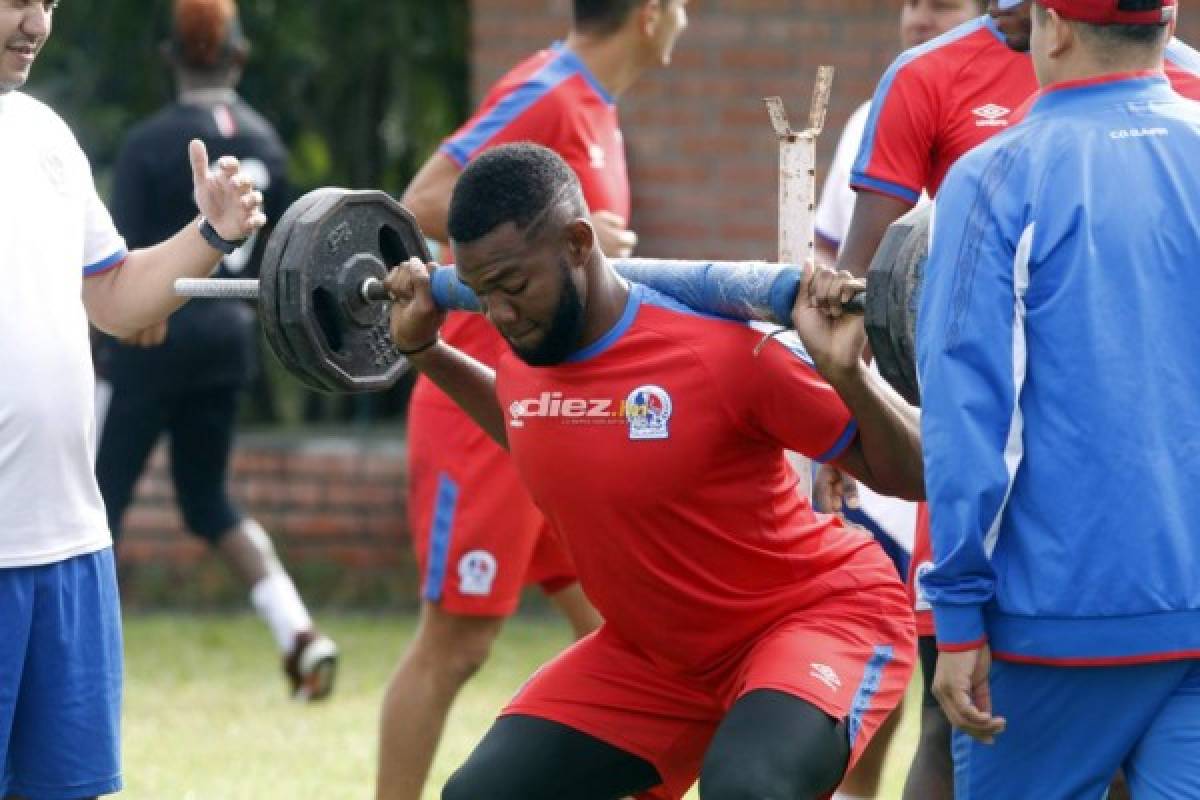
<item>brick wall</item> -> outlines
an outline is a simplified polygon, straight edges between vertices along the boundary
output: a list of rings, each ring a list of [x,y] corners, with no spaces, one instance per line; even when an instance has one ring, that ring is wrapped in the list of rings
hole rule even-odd
[[[641,238],[641,255],[695,258],[775,258],[777,251],[777,144],[761,98],[777,94],[785,100],[794,127],[804,126],[817,67],[829,63],[837,68],[826,134],[819,142],[820,164],[828,163],[843,121],[871,93],[878,78],[897,50],[899,3],[864,0],[690,0],[688,29],[679,42],[671,68],[650,72],[621,102],[634,195],[632,224]],[[570,0],[476,0],[474,6],[474,90],[477,97],[499,74],[528,53],[563,35],[569,16]]]
[[[838,69],[826,133],[820,144],[820,166],[827,164],[843,121],[871,93],[880,74],[896,53],[898,0],[690,0],[691,27],[680,42],[672,69],[649,74],[621,103],[635,194],[633,224],[641,237],[642,255],[683,257],[774,258],[776,247],[777,146],[760,97],[782,95],[797,126],[805,118],[817,66],[830,63]],[[297,433],[289,436],[245,436],[239,439],[233,479],[235,496],[271,533],[305,593],[320,603],[411,606],[416,578],[404,527],[404,462],[402,444],[387,437],[320,439]],[[160,451],[138,490],[121,553],[124,591],[132,604],[242,602],[244,596],[202,546],[182,534]],[[475,0],[474,7],[474,88],[476,96],[513,63],[565,33],[569,0]],[[1200,15],[1185,16],[1180,32],[1185,41],[1200,42]]]
[[[690,27],[680,42],[671,69],[650,73],[621,103],[634,192],[632,224],[641,237],[640,254],[652,257],[775,258],[777,251],[777,148],[761,98],[772,94],[783,97],[794,125],[800,127],[807,116],[816,67],[828,63],[837,69],[826,133],[819,142],[820,181],[846,117],[872,93],[878,78],[897,53],[899,0],[690,0]],[[473,82],[476,96],[517,60],[564,34],[570,8],[568,0],[476,0],[473,4],[475,53]],[[1200,44],[1200,15],[1183,15],[1180,38]]]
[[[238,437],[230,482],[235,500],[268,531],[305,596],[317,605],[407,607],[415,604],[415,573],[405,525],[405,451],[398,436],[373,434],[371,439],[348,436],[333,437],[302,432],[285,434],[253,434]],[[137,488],[135,499],[126,517],[119,553],[122,584],[127,604],[132,606],[187,605],[225,605],[245,602],[245,593],[201,541],[184,534],[168,473],[165,447],[159,447]]]

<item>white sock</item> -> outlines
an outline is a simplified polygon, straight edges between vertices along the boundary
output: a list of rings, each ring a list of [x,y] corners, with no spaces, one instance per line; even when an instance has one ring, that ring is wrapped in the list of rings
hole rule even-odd
[[[854,794],[850,794],[839,791],[836,791],[832,796],[830,800],[872,800],[869,798]]]
[[[265,621],[282,652],[286,654],[291,650],[296,634],[313,629],[313,622],[289,575],[281,571],[272,574],[258,582],[251,590],[251,601],[257,612]]]

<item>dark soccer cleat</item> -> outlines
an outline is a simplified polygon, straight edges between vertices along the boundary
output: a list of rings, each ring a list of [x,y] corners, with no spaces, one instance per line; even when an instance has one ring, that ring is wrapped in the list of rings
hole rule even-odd
[[[297,634],[291,651],[284,659],[284,670],[290,683],[293,698],[306,702],[324,699],[332,692],[337,668],[338,650],[336,644],[329,638],[313,630]]]

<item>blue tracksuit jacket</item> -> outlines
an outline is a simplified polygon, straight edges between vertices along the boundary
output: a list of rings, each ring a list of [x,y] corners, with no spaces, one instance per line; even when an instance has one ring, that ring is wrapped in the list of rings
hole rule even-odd
[[[987,640],[998,659],[1067,664],[1112,664],[1200,656],[1200,105],[1176,95],[1158,73],[1131,73],[1054,87],[1039,98],[1025,121],[970,152],[954,166],[938,196],[918,322],[918,367],[922,388],[925,465],[935,564],[923,583],[932,604],[940,647],[964,650]]]

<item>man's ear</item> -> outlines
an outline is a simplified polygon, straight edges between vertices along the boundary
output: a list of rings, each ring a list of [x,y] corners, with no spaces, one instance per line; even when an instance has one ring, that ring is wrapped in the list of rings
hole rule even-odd
[[[1061,17],[1057,11],[1052,9],[1047,9],[1045,13],[1049,16],[1049,21],[1051,32],[1051,40],[1048,55],[1052,58],[1062,58],[1076,46],[1076,33],[1072,24]]]
[[[656,36],[658,27],[661,22],[663,10],[663,0],[644,0],[638,12],[638,27],[641,33],[648,38],[652,39]]]
[[[595,231],[588,219],[581,217],[570,222],[566,230],[568,252],[572,266],[581,266],[591,259],[593,249],[598,246]]]

